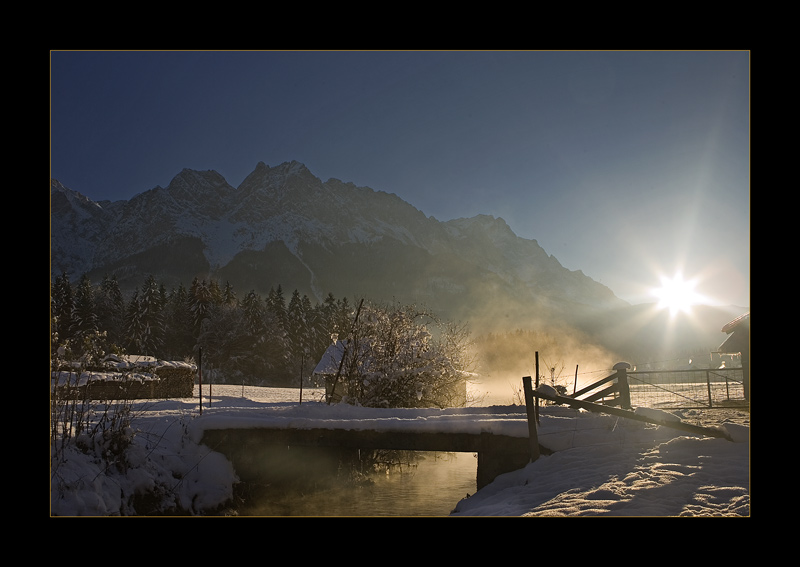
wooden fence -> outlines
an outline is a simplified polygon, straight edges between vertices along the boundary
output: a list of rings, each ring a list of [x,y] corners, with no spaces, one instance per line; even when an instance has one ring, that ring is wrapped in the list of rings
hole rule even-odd
[[[554,388],[540,389],[538,384],[539,368],[537,351],[536,356],[536,389],[528,376],[523,378],[528,425],[531,463],[540,456],[538,436],[538,408],[540,399],[594,412],[609,414],[677,429],[706,436],[726,438],[732,440],[727,432],[720,428],[700,426],[632,411],[633,407],[712,407],[716,404],[729,406],[733,403],[749,405],[744,393],[742,368],[631,372],[631,365],[625,362],[618,363],[613,367],[615,372],[574,392],[571,396],[558,394]],[[654,402],[653,390],[661,396],[667,395],[671,402]],[[707,395],[704,399],[697,393],[704,389]]]
[[[569,397],[585,401],[626,408],[635,407],[666,408],[702,408],[747,406],[748,402],[745,398],[743,384],[743,368],[632,371],[628,363],[621,362],[615,365],[613,374],[586,386],[575,392]]]

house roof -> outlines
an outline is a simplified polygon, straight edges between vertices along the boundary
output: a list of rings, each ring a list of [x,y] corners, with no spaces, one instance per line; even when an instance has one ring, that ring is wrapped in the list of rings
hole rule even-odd
[[[312,374],[334,374],[338,371],[340,362],[344,353],[345,345],[343,341],[337,341],[336,343],[332,344],[328,347],[315,368]]]
[[[748,312],[731,321],[722,327],[721,331],[729,335],[727,338],[718,348],[718,353],[732,354],[744,352],[749,348],[749,319],[750,313]]]
[[[724,325],[721,331],[729,334],[741,325],[745,323],[749,324],[750,312],[746,312],[748,313],[743,314]]]

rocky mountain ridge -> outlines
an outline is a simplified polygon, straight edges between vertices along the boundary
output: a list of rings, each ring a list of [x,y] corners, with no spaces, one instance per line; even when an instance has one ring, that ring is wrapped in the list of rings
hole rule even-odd
[[[422,303],[456,318],[559,316],[627,306],[606,287],[579,272],[566,269],[534,241],[516,236],[504,220],[486,215],[441,222],[394,195],[334,179],[323,182],[295,160],[272,167],[260,162],[236,189],[217,172],[184,169],[164,188],[159,186],[124,201],[93,201],[53,179],[51,183],[51,272],[54,276],[65,272],[75,279],[87,272],[94,282],[114,273],[123,289],[137,287],[148,273],[169,284],[189,284],[194,277],[229,280],[241,294],[253,289],[264,294],[279,284],[321,300],[330,292],[337,297],[363,295],[371,298]]]

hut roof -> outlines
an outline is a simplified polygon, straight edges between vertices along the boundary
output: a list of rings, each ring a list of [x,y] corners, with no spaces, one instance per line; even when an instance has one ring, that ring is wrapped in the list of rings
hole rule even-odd
[[[312,374],[336,374],[345,349],[344,341],[337,341],[336,343],[332,344],[328,347],[315,368]]]
[[[735,330],[741,325],[745,323],[749,324],[750,311],[734,319],[722,327],[721,331],[729,334]]]
[[[748,312],[731,321],[722,327],[721,331],[729,335],[725,341],[718,347],[718,352],[728,354],[732,354],[744,352],[749,348],[749,319],[750,313]]]

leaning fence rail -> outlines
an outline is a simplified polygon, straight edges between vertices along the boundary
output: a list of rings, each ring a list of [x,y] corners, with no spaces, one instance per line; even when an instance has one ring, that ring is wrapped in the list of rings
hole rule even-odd
[[[630,370],[631,365],[621,361],[614,366],[615,373],[584,386],[569,397],[589,402],[625,408],[638,407],[686,409],[690,408],[741,407],[749,405],[744,393],[742,368],[693,369],[671,370],[646,370],[642,371]]]
[[[534,389],[529,376],[523,377],[530,443],[530,461],[535,461],[539,456],[538,422],[539,418],[538,406],[541,399],[554,403],[656,424],[714,437],[723,437],[730,440],[728,433],[721,429],[694,425],[679,420],[675,421],[639,413],[633,408],[680,408],[726,406],[730,407],[749,406],[743,387],[744,377],[742,368],[631,371],[631,364],[622,361],[613,366],[614,373],[584,386],[570,395],[560,395],[555,388],[540,388],[538,356],[536,351],[536,388]]]

